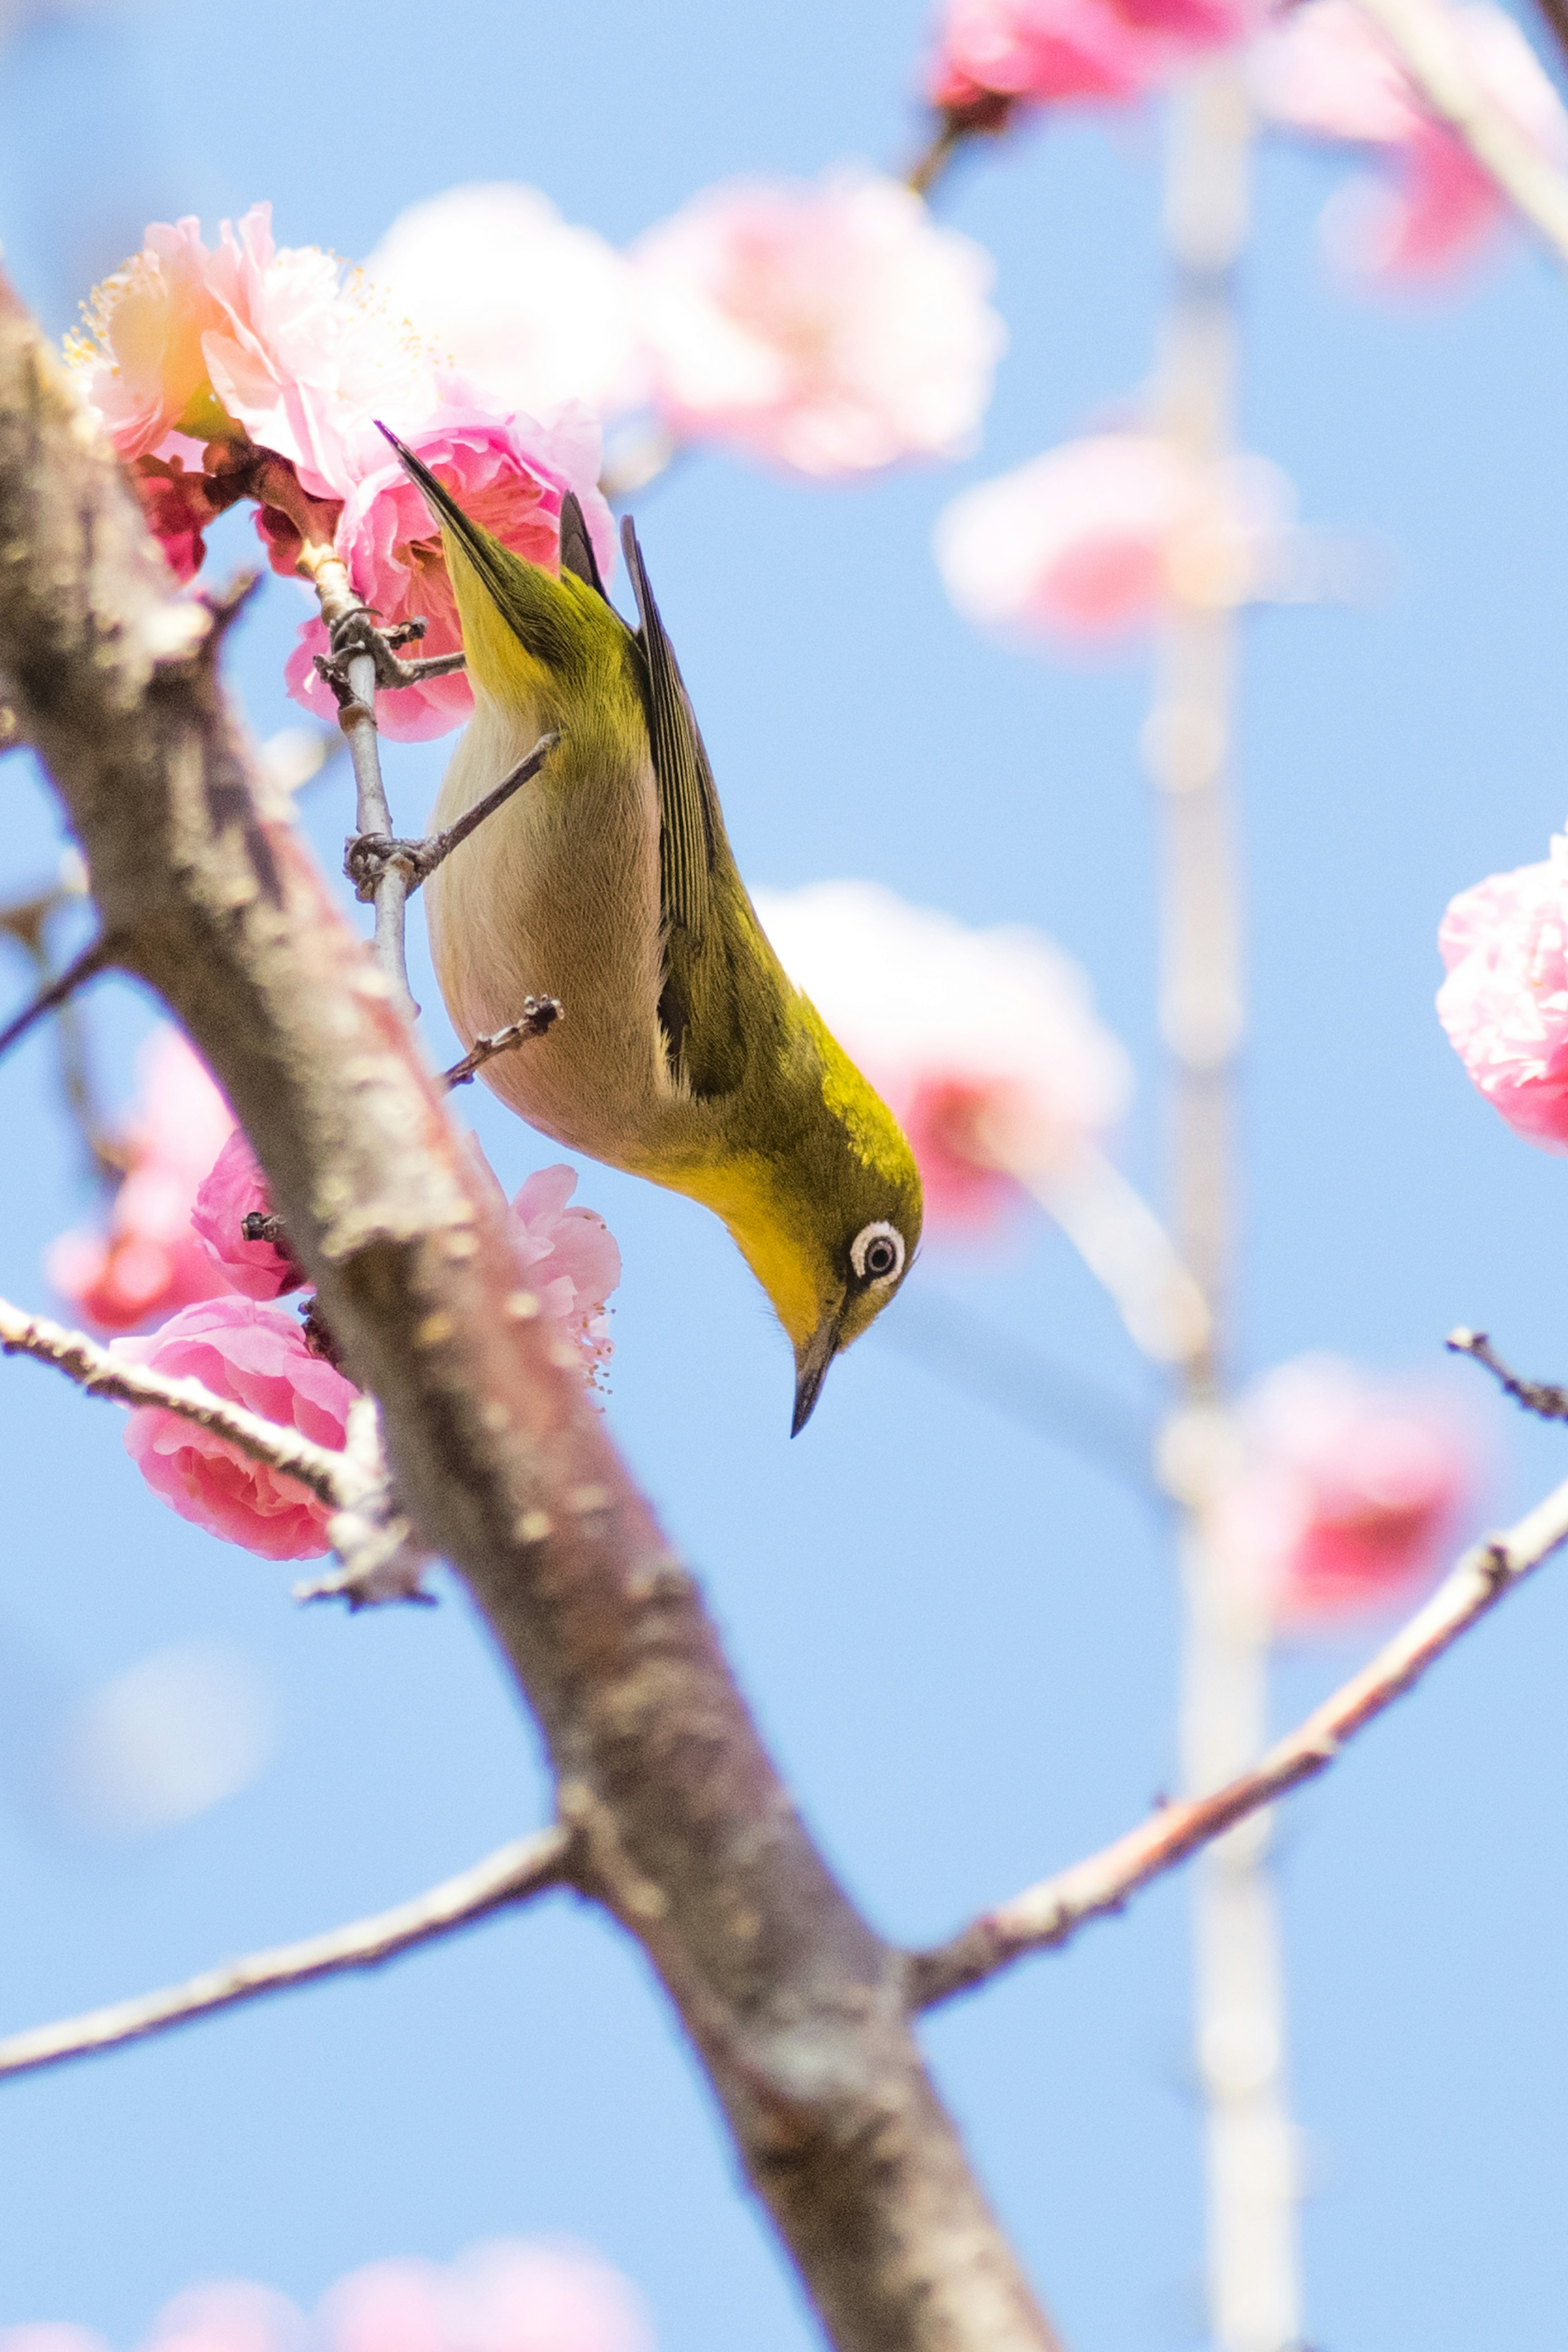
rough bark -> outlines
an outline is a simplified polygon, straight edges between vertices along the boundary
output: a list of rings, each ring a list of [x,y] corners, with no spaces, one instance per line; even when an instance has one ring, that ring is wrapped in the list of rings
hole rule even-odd
[[[426,1539],[466,1580],[546,1736],[584,1885],[637,1938],[669,1991],[722,2105],[743,2161],[839,2352],[1043,2352],[1054,2343],[927,2077],[910,2031],[902,1960],[863,1922],[818,1855],[760,1742],[697,1592],[620,1462],[562,1343],[531,1310],[505,1240],[384,976],[338,913],[282,805],[269,804],[226,708],[216,669],[221,625],[175,593],[114,463],[0,280],[0,675],[22,730],[43,756],[81,845],[115,962],[155,989],[211,1065],[250,1136],[353,1377],[378,1397],[399,1495]]]

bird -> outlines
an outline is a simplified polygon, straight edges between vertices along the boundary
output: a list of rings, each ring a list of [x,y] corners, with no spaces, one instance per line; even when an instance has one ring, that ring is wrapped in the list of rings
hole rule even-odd
[[[426,882],[432,958],[447,1013],[466,1046],[516,1020],[525,998],[555,997],[564,1014],[545,1034],[484,1064],[480,1076],[525,1120],[563,1145],[694,1199],[721,1217],[770,1300],[795,1351],[793,1437],[807,1423],[833,1360],[868,1328],[906,1279],[919,1243],[922,1212],[920,1171],[896,1118],[782,967],[750,900],[731,848],[708,757],[629,517],[621,535],[639,620],[635,630],[608,599],[577,497],[562,499],[559,576],[509,549],[472,518],[420,459],[386,433],[439,526],[475,708],[441,784],[432,826],[448,828],[522,764],[543,735],[558,739],[537,772],[458,845]]]

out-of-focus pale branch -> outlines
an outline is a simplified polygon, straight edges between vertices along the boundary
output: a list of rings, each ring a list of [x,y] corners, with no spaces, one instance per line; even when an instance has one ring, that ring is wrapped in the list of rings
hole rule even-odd
[[[0,2077],[18,2075],[124,2045],[274,1991],[298,1987],[333,1975],[373,1967],[556,1885],[565,1877],[572,1842],[566,1831],[552,1828],[503,1846],[477,1864],[404,1904],[321,1935],[219,1965],[177,1985],[0,2039]]]
[[[1521,215],[1552,249],[1559,261],[1568,266],[1568,175],[1542,152],[1517,121],[1484,87],[1464,46],[1452,12],[1436,0],[1356,0],[1399,59],[1426,106],[1453,130]]]
[[[294,1479],[337,1509],[363,1505],[372,1482],[352,1455],[320,1445],[297,1433],[221,1399],[194,1378],[163,1375],[117,1358],[110,1349],[43,1318],[32,1316],[0,1298],[0,1353],[25,1354],[52,1366],[90,1393],[133,1406],[161,1407],[235,1444],[249,1456]]]
[[[1163,1806],[1144,1822],[1097,1853],[1022,1892],[941,1946],[911,1957],[912,2003],[923,2010],[979,1984],[1029,1953],[1060,1947],[1088,1922],[1121,1910],[1131,1895],[1246,1817],[1328,1769],[1350,1739],[1408,1690],[1452,1644],[1568,1539],[1567,1481],[1504,1534],[1479,1543],[1462,1558],[1434,1595],[1372,1661],[1268,1753],[1256,1768],[1200,1800]]]

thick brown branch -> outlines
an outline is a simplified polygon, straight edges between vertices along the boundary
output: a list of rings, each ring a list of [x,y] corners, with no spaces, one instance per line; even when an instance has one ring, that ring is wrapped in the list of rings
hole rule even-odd
[[[79,835],[118,961],[161,993],[209,1062],[262,1160],[270,1192],[355,1382],[378,1399],[393,1482],[421,1540],[465,1578],[543,1727],[558,1778],[559,1816],[578,1840],[581,1882],[638,1938],[679,2009],[761,2194],[839,2352],[1039,2352],[1054,2341],[980,2192],[922,2066],[907,2016],[904,1963],[858,1916],[813,1844],[752,1726],[701,1603],[584,1397],[575,1351],[524,1305],[503,1216],[447,1117],[384,974],[346,927],[291,824],[258,796],[214,674],[210,618],[175,595],[110,457],[89,431],[16,299],[0,289],[0,670]]]
[[[1101,1852],[1026,1890],[947,1942],[910,1959],[912,1994],[916,2007],[929,2008],[988,1979],[1028,1953],[1058,1948],[1090,1920],[1119,1911],[1133,1894],[1243,1819],[1328,1769],[1349,1740],[1408,1690],[1462,1634],[1568,1538],[1567,1481],[1504,1535],[1489,1539],[1468,1552],[1428,1601],[1367,1665],[1270,1750],[1256,1769],[1201,1800],[1168,1805]]]
[[[325,1934],[224,1963],[174,1986],[0,2039],[0,2077],[21,2074],[128,2044],[276,1990],[295,1988],[329,1976],[375,1966],[562,1883],[571,1843],[563,1831],[552,1829],[506,1845],[468,1871],[447,1879],[413,1900]]]

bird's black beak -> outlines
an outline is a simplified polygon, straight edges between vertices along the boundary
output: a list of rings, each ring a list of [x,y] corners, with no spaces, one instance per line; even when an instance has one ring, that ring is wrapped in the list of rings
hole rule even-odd
[[[833,1314],[824,1319],[805,1347],[797,1351],[797,1376],[791,1433],[792,1438],[799,1434],[813,1412],[832,1360],[837,1349],[839,1334],[837,1316]]]

